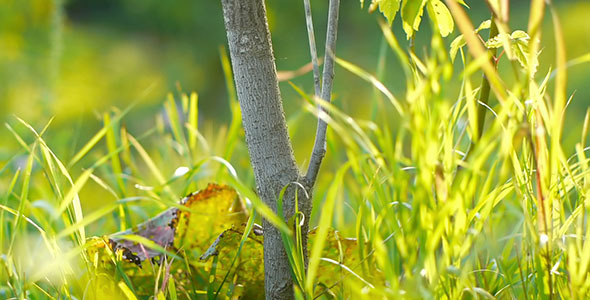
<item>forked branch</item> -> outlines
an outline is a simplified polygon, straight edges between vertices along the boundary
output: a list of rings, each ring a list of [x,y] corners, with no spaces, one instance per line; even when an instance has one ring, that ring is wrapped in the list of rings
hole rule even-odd
[[[330,0],[329,5],[328,19],[325,50],[324,64],[320,97],[319,101],[325,101],[330,104],[334,74],[335,47],[337,36],[338,16],[340,0]],[[327,123],[320,117],[325,110],[321,102],[318,105],[318,122],[314,144],[307,172],[305,176],[306,182],[310,188],[314,185],[324,156],[325,156],[327,145],[326,141]],[[310,43],[312,55],[312,61],[315,51],[315,44],[310,38]],[[311,15],[307,16],[308,26],[308,34],[311,27],[313,36],[313,26],[310,26],[311,19]],[[316,94],[318,89],[316,85]]]

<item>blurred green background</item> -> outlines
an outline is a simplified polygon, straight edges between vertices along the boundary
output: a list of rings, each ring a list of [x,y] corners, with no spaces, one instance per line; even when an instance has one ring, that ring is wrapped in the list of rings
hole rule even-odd
[[[135,101],[140,102],[122,121],[130,132],[138,137],[156,126],[156,116],[161,112],[167,93],[199,92],[199,124],[206,137],[215,137],[219,130],[225,130],[231,117],[226,86],[220,62],[220,49],[226,42],[220,1],[170,0],[0,0],[0,122],[16,125],[16,115],[40,130],[53,116],[53,122],[44,136],[59,158],[67,162],[102,126],[102,117],[105,112],[123,109]],[[342,1],[337,55],[360,66],[372,73],[376,72],[379,53],[385,46],[376,20],[382,16],[361,9],[359,1]],[[278,70],[296,70],[309,62],[309,56],[302,1],[283,1],[269,0],[267,6]],[[558,1],[557,5],[567,44],[568,60],[588,53],[590,46],[590,22],[582,22],[590,16],[590,1]],[[302,99],[286,81],[281,86],[298,162],[304,165],[312,146],[316,121],[310,113],[302,113]],[[373,87],[341,68],[337,67],[334,92],[336,105],[355,118],[366,119],[371,118],[368,102],[373,100]],[[564,135],[564,148],[568,153],[579,136],[579,131],[590,98],[590,68],[583,64],[570,68],[568,92],[577,91],[568,111]],[[26,154],[8,129],[4,125],[0,131],[0,169],[7,179],[22,164]],[[397,97],[402,99],[405,85],[395,58],[389,49],[382,79]],[[549,17],[544,25],[544,40],[538,77],[543,79],[554,60],[553,33]],[[318,49],[322,53],[327,5],[327,0],[312,1]],[[529,1],[512,1],[511,16],[511,30],[526,30]],[[466,1],[471,7],[468,12],[474,23],[478,24],[490,16],[485,1]],[[429,43],[430,30],[426,17],[417,36],[416,51],[422,57]],[[100,206],[102,195],[85,188],[83,203],[85,210]],[[291,80],[310,94],[313,90],[312,78],[310,73]],[[397,18],[394,30],[401,43],[406,41]],[[237,155],[233,163],[247,168],[247,156]],[[330,158],[338,154],[331,148],[325,173],[329,175]],[[445,42],[449,44],[457,34],[456,30]],[[461,67],[458,59],[455,67],[458,73]]]

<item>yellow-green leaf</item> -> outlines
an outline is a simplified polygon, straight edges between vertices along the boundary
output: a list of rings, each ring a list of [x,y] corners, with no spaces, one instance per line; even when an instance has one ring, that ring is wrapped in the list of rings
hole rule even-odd
[[[452,32],[454,27],[454,23],[451,15],[447,7],[439,0],[430,0],[427,6],[428,12],[431,18],[439,29],[440,34],[444,37],[448,36]]]
[[[478,27],[475,31],[478,32],[484,29],[489,29],[491,26],[491,20],[488,19],[488,20],[483,21]]]
[[[238,257],[233,265],[232,262],[238,253],[243,235],[247,229],[246,224],[242,224],[223,231],[199,259],[203,260],[207,260],[211,261],[211,256],[218,256],[217,266],[214,283],[216,291],[229,286],[226,277],[229,274],[235,282],[244,287],[238,291],[234,291],[233,296],[240,296],[244,299],[259,299],[261,295],[260,291],[264,289],[263,238],[259,229],[252,230],[243,244]]]
[[[418,31],[421,20],[423,13],[424,6],[426,5],[427,0],[405,0],[402,5],[401,13],[403,24],[403,28],[406,33],[408,39],[412,37],[415,31]]]
[[[459,49],[465,46],[466,42],[463,36],[464,35],[458,35],[453,41],[450,46],[450,50],[449,54],[452,61],[453,63]]]
[[[387,19],[390,25],[392,24],[398,11],[400,7],[401,0],[380,0],[379,3],[379,10]]]
[[[159,291],[156,297],[156,300],[166,300],[166,297],[162,291]]]
[[[504,45],[503,41],[504,35],[500,33],[496,36],[491,38],[487,41],[486,40],[485,46],[488,48],[498,48],[503,46]]]
[[[453,63],[459,48],[465,47],[466,42],[463,35],[461,34],[456,37],[451,44],[450,49],[450,57]],[[485,29],[489,29],[491,26],[491,20],[486,20],[481,23],[475,31],[476,32],[478,32]]]
[[[529,42],[528,41],[530,38],[528,34],[524,31],[520,30],[516,30],[510,35],[511,39],[525,41]]]
[[[119,281],[118,285],[121,290],[125,295],[127,299],[132,300],[137,300],[137,298],[129,288],[123,281]]]
[[[217,235],[227,229],[236,224],[240,224],[246,221],[246,214],[236,192],[232,187],[210,184],[207,188],[196,193],[190,195],[183,200],[184,204],[190,211],[181,209],[178,213],[178,222],[174,242],[174,246],[179,249],[186,248],[197,251],[199,255],[203,253],[214,240]]]

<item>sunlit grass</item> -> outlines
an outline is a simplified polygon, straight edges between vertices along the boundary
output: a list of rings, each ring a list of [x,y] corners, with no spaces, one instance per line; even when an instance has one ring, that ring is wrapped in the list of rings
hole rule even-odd
[[[568,63],[558,18],[551,11],[556,35],[556,61],[553,72],[534,75],[535,66],[521,64],[508,54],[501,59],[509,59],[518,81],[502,82],[502,71],[492,67],[483,48],[468,55],[467,48],[459,49],[454,63],[441,36],[433,35],[429,50],[423,56],[403,50],[387,25],[381,25],[388,51],[382,51],[378,61],[393,54],[401,63],[406,81],[404,95],[394,95],[380,76],[356,66],[352,58],[339,58],[340,72],[351,72],[376,89],[376,95],[364,99],[375,113],[372,120],[353,119],[335,105],[325,104],[325,112],[318,115],[330,125],[329,148],[333,161],[326,163],[319,176],[331,176],[329,180],[320,180],[314,194],[314,217],[317,227],[306,270],[302,250],[302,232],[293,220],[282,220],[256,197],[251,169],[240,162],[247,156],[229,61],[223,49],[220,56],[227,83],[232,120],[230,125],[209,134],[199,126],[199,96],[195,93],[167,96],[163,113],[155,116],[155,126],[146,132],[129,132],[124,123],[133,105],[121,111],[117,109],[102,114],[103,125],[94,136],[88,137],[71,157],[60,157],[51,150],[54,142],[43,136],[51,130],[51,121],[38,128],[17,117],[5,124],[22,149],[0,172],[0,177],[6,184],[0,207],[0,294],[3,298],[96,299],[136,299],[137,293],[113,252],[110,256],[117,267],[115,274],[101,273],[96,267],[96,258],[87,256],[88,237],[128,229],[167,207],[178,205],[180,198],[212,181],[233,185],[254,210],[281,229],[300,298],[345,299],[389,298],[517,298],[582,299],[590,296],[590,233],[587,222],[590,173],[587,138],[590,119],[588,111],[575,149],[561,149],[561,134],[569,128],[563,117],[570,96],[566,94],[567,66],[588,62],[587,55]],[[173,278],[163,289],[167,274],[164,265],[153,266],[154,298],[216,297],[222,288],[207,284],[212,274],[191,274],[192,291],[177,292]],[[356,239],[359,262],[350,266],[323,256],[322,250],[332,227]],[[493,100],[486,104],[485,128],[478,114],[482,67],[492,80]],[[317,279],[319,264],[337,264],[339,282],[328,293]],[[292,87],[301,95],[301,112],[317,114],[316,101],[293,83]],[[84,190],[103,195],[104,201],[96,210],[85,210]],[[474,29],[469,19],[459,16],[455,22],[464,31]],[[537,21],[530,23],[531,40],[540,35]],[[456,95],[446,87],[458,80],[462,86]],[[540,45],[530,45],[531,64]],[[454,64],[462,64],[461,74],[453,74]],[[465,48],[479,42],[472,35]],[[538,11],[531,12],[531,20],[538,20]],[[249,218],[248,231],[258,219]],[[187,259],[180,252],[175,259]]]

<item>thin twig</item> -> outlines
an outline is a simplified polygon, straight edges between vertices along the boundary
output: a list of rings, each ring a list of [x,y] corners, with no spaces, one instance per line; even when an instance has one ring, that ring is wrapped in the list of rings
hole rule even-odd
[[[306,21],[310,51],[312,63],[314,80],[315,94],[316,97],[320,97],[321,90],[320,81],[320,76],[319,65],[316,46],[314,29],[313,24],[311,9],[310,0],[304,0],[304,4]]]
[[[322,78],[321,101],[330,102],[334,75],[335,43],[336,43],[337,33],[338,13],[340,0],[330,0],[329,5],[327,32],[325,51],[324,65]],[[327,148],[326,139],[327,123],[321,119],[320,115],[326,112],[320,102],[318,105],[318,124],[313,148],[307,172],[305,176],[307,183],[310,187],[314,185],[319,169]]]

